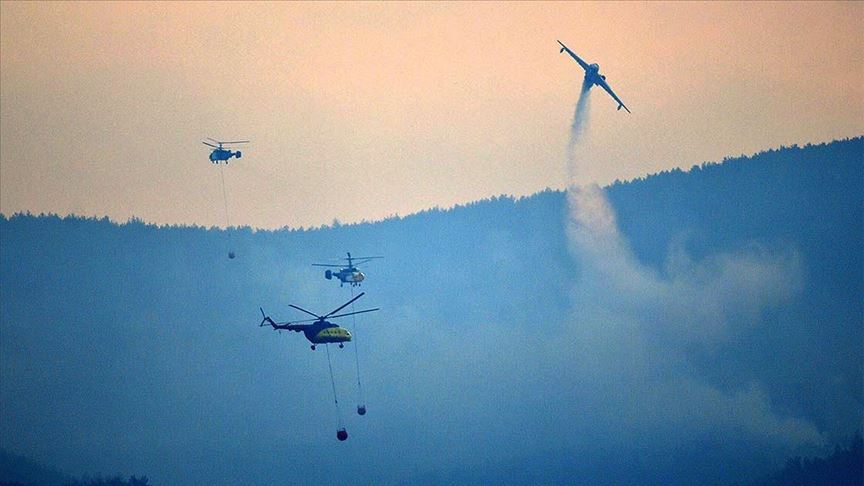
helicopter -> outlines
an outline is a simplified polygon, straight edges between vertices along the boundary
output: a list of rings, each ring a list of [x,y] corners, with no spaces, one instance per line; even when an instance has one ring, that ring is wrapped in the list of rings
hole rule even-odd
[[[235,151],[231,151],[230,148],[223,148],[223,145],[249,143],[249,141],[220,141],[207,137],[207,139],[219,145],[215,145],[205,141],[201,142],[213,149],[209,157],[211,162],[217,164],[224,160],[227,164],[231,157],[241,158],[242,154],[239,150]]]
[[[365,278],[365,274],[358,269],[354,264],[367,262],[373,259],[383,258],[382,256],[360,257],[352,257],[351,253],[347,251],[347,258],[343,258],[348,262],[347,266],[340,264],[324,264],[318,263],[312,264],[313,266],[328,267],[335,267],[340,269],[338,271],[326,270],[324,274],[326,280],[331,280],[334,276],[340,280],[340,287],[347,283],[358,287]]]
[[[312,343],[311,348],[314,352],[318,344],[338,343],[340,348],[344,348],[344,342],[351,341],[352,337],[350,332],[346,329],[327,321],[327,319],[336,318],[381,310],[376,308],[342,314],[335,314],[366,294],[362,292],[328,314],[321,316],[293,304],[289,304],[289,306],[315,317],[315,319],[308,319],[296,321],[280,322],[275,322],[260,308],[263,318],[258,327],[262,327],[268,324],[272,326],[274,330],[285,330],[299,332],[303,332],[308,341]]]

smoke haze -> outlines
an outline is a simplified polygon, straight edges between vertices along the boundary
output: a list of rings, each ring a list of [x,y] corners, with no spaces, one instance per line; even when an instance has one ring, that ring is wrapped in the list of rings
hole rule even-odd
[[[22,215],[0,221],[0,447],[75,474],[145,474],[158,484],[410,483],[415,484],[590,483],[697,484],[741,481],[780,468],[788,457],[830,447],[861,425],[862,335],[862,153],[864,138],[821,146],[780,150],[609,187],[575,186],[566,195],[552,190],[524,199],[500,198],[379,223],[277,232],[145,226],[139,222],[119,226],[107,221]],[[277,321],[306,317],[287,304],[325,313],[348,300],[351,293],[310,265],[345,253],[385,255],[366,266],[359,308],[380,307],[382,311],[357,316],[368,414],[360,418],[353,410],[356,379],[353,349],[330,349],[348,441],[336,441],[337,417],[324,350],[312,352],[303,336],[259,327],[259,305]],[[596,164],[589,152],[591,127],[584,125],[573,163]],[[238,258],[225,258],[230,237]]]
[[[798,256],[794,251],[756,246],[731,254],[721,254],[695,261],[682,244],[669,248],[664,267],[656,270],[639,262],[617,226],[615,212],[602,189],[595,184],[577,184],[584,165],[595,163],[589,150],[581,150],[589,135],[589,88],[583,84],[574,114],[568,147],[567,171],[571,178],[567,193],[568,215],[565,223],[571,254],[579,269],[572,295],[572,324],[569,345],[573,351],[573,362],[567,365],[573,384],[572,405],[592,418],[580,425],[593,428],[597,422],[620,432],[603,447],[626,448],[646,435],[659,441],[658,450],[671,451],[698,442],[735,437],[739,440],[765,442],[773,447],[794,448],[825,442],[816,426],[806,420],[775,414],[760,381],[743,381],[719,387],[702,379],[692,368],[694,362],[715,356],[723,342],[757,324],[765,312],[791,302],[802,290],[802,274]]]

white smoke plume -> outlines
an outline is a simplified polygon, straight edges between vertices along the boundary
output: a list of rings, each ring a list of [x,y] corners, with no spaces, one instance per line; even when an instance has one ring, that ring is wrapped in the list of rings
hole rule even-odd
[[[576,389],[573,406],[593,415],[593,420],[616,425],[612,429],[629,432],[621,436],[638,441],[640,436],[666,437],[671,448],[699,436],[728,437],[745,440],[769,441],[773,446],[790,447],[824,443],[815,425],[795,417],[778,416],[772,411],[770,399],[758,382],[724,383],[721,389],[694,371],[691,361],[694,353],[702,357],[716,353],[718,346],[745,329],[758,324],[762,311],[787,302],[800,292],[802,277],[797,255],[788,251],[772,251],[758,247],[734,254],[716,255],[696,262],[682,249],[670,249],[663,269],[652,268],[638,261],[618,227],[614,210],[598,185],[576,185],[577,177],[584,164],[599,163],[590,153],[579,152],[588,133],[589,88],[583,84],[574,115],[568,146],[568,214],[566,226],[570,249],[579,270],[573,292],[573,324],[569,335],[576,365],[568,370]]]

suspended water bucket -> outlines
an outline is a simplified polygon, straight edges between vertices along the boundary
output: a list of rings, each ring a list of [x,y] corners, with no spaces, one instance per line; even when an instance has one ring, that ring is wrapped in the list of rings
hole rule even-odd
[[[349,437],[345,428],[339,428],[336,435],[339,441],[344,441]]]
[[[366,409],[365,405],[358,405],[357,410],[358,415],[362,415],[361,416],[366,414]]]
[[[236,256],[234,252],[232,251],[231,250],[228,254],[229,259],[234,259]]]

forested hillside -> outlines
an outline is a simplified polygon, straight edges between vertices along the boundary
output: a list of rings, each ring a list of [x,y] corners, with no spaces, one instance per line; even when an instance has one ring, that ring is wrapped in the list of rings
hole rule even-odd
[[[283,231],[152,226],[137,220],[118,225],[105,219],[10,214],[0,218],[0,447],[74,474],[146,474],[154,484],[334,482],[719,483],[757,479],[781,468],[787,457],[822,455],[862,426],[862,359],[864,351],[864,138],[823,145],[785,148],[605,187],[624,245],[620,268],[579,248],[568,228],[570,215],[566,193],[550,190],[517,200],[504,197],[372,223]],[[261,306],[278,321],[303,318],[289,303],[324,314],[352,296],[309,264],[343,256],[345,252],[386,256],[367,264],[359,307],[381,307],[383,311],[341,321],[356,334],[369,414],[357,417],[354,350],[331,347],[343,420],[351,436],[346,443],[336,443],[337,411],[333,404],[324,349],[312,352],[302,335],[259,328]]]

